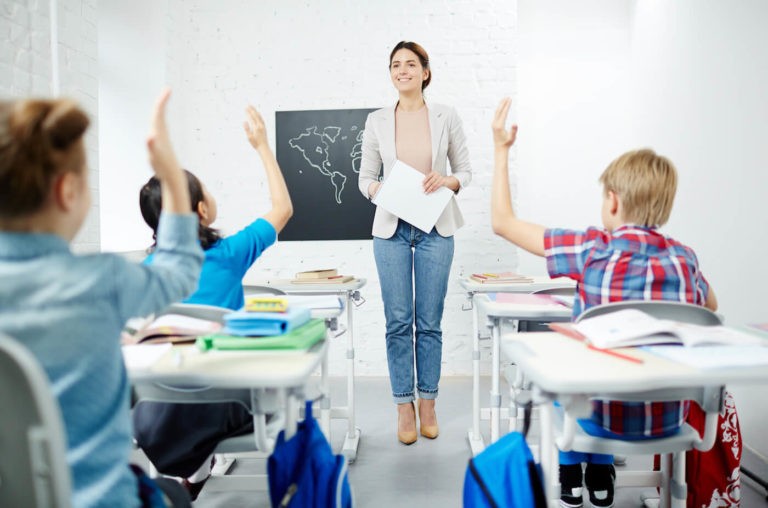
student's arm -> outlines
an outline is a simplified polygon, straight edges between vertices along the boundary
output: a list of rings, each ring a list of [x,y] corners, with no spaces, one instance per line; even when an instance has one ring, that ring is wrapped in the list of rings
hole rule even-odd
[[[367,116],[362,142],[362,146],[361,165],[359,173],[358,185],[361,193],[368,199],[373,199],[381,184],[378,179],[382,163],[382,159],[379,150],[379,143],[373,125],[374,120],[371,113]]]
[[[293,214],[293,207],[289,193],[279,166],[269,146],[266,134],[266,128],[262,117],[254,107],[249,105],[246,109],[247,117],[244,127],[249,142],[258,153],[263,163],[267,177],[272,206],[272,208],[262,217],[271,224],[278,233],[283,229]]]
[[[174,302],[179,301],[193,293],[196,288],[204,256],[198,240],[198,216],[192,213],[187,181],[179,165],[170,141],[165,119],[165,110],[171,91],[166,89],[156,103],[152,117],[150,133],[147,143],[150,161],[156,175],[160,181],[163,195],[163,211],[160,217],[157,236],[157,244],[151,265],[132,264],[117,256],[113,256],[113,264],[110,274],[119,306],[121,319],[144,315],[161,310]]]
[[[150,133],[147,141],[150,163],[161,185],[163,211],[176,214],[191,214],[191,206],[187,180],[177,160],[170,141],[165,118],[167,104],[171,93],[170,88],[165,88],[156,102],[152,115]]]
[[[515,141],[517,132],[517,125],[512,125],[508,132],[505,127],[506,120],[511,103],[511,99],[507,98],[501,102],[496,111],[492,125],[494,142],[494,170],[491,200],[492,227],[495,234],[499,235],[520,247],[538,256],[545,256],[544,237],[545,228],[539,225],[519,220],[515,215],[512,206],[509,188],[508,167],[509,150]]]

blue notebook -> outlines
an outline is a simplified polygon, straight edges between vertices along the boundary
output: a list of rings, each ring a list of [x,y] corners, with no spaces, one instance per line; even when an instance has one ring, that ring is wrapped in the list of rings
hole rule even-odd
[[[310,308],[291,306],[286,313],[235,311],[224,316],[225,326],[221,333],[242,336],[271,336],[284,334],[308,322],[310,318]]]

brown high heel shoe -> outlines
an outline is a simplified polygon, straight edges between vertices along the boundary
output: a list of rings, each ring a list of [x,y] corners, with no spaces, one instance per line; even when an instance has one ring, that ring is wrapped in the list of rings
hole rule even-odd
[[[413,402],[402,404],[398,404],[398,430],[397,435],[400,442],[406,445],[410,445],[417,441],[416,422],[416,414],[415,407]],[[412,410],[413,426],[405,430],[401,430],[401,420],[400,415],[401,411],[401,407],[407,405]]]
[[[435,439],[439,434],[439,429],[434,408],[435,401],[432,399],[426,403],[424,399],[419,399],[419,409],[420,431],[421,435],[430,439]],[[432,413],[431,418],[426,419],[429,420],[434,421],[434,424],[425,424],[422,415],[422,402],[425,402],[424,411],[431,411]]]

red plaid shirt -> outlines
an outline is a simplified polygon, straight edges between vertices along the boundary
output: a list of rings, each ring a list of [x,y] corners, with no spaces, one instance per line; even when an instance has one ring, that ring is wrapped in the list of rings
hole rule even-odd
[[[577,281],[577,290],[573,310],[573,320],[591,306],[624,300],[669,300],[704,305],[710,287],[699,269],[697,258],[692,249],[650,228],[625,224],[612,232],[592,227],[584,231],[557,229],[546,229],[544,236],[545,254],[549,275],[554,278],[564,276]],[[631,402],[594,400],[592,420],[608,431],[628,437],[656,436],[674,433],[684,421],[684,409],[679,402]]]

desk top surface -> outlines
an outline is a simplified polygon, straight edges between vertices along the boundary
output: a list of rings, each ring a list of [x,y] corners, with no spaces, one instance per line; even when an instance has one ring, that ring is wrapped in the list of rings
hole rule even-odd
[[[150,382],[197,385],[208,385],[223,388],[286,388],[304,385],[311,374],[318,368],[327,351],[327,341],[323,340],[308,351],[201,351],[193,345],[176,346],[167,349],[163,355],[151,366],[146,368],[134,368],[127,362],[128,373],[133,383]]]
[[[737,384],[768,384],[768,370],[765,366],[707,369],[699,369],[668,360],[639,348],[623,348],[616,350],[622,354],[642,359],[644,363],[636,363],[598,351],[591,350],[582,342],[554,332],[506,333],[502,338],[501,349],[504,356],[516,364],[530,380],[545,391],[564,394],[629,393],[644,390]]]
[[[575,282],[566,278],[552,279],[546,276],[532,276],[533,282],[498,284],[485,284],[474,281],[468,278],[463,278],[459,280],[460,285],[468,292],[473,293],[515,292],[526,293],[530,293],[544,289],[569,286],[575,287]]]
[[[244,287],[247,292],[250,286],[268,286],[285,292],[289,294],[299,294],[303,293],[308,294],[314,293],[331,294],[340,294],[345,293],[359,289],[367,283],[367,279],[363,278],[357,278],[344,283],[330,283],[326,284],[318,283],[311,283],[307,284],[297,283],[293,283],[291,279],[269,279],[244,282]]]
[[[569,320],[572,314],[572,309],[565,305],[555,302],[550,304],[546,303],[539,304],[535,303],[521,303],[501,302],[490,300],[486,294],[481,294],[476,297],[475,302],[479,305],[481,312],[490,317],[499,317],[513,319],[535,320],[539,319],[556,318],[560,321],[565,320]]]

